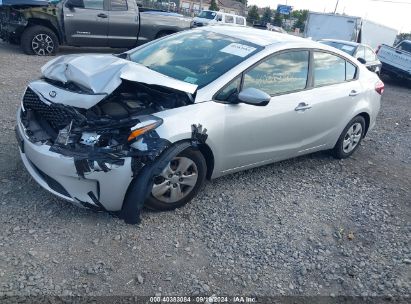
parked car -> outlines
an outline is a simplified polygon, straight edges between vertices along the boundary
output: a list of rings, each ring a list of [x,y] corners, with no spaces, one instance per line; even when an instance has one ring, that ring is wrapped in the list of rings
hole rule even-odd
[[[183,30],[188,29],[192,26],[192,20],[175,13],[148,11],[140,11],[135,0],[65,0],[55,3],[51,3],[47,1],[23,0],[2,0],[0,7],[0,39],[20,44],[26,54],[51,55],[57,52],[59,45],[128,48],[134,47],[163,36]]]
[[[325,39],[319,41],[319,42],[333,47],[345,52],[350,55],[356,58],[360,62],[366,66],[370,71],[374,72],[378,75],[380,74],[382,65],[373,49],[366,45],[354,42],[339,40],[329,39]]]
[[[193,22],[195,26],[203,26],[217,24],[233,25],[240,26],[246,26],[246,21],[245,17],[233,14],[226,13],[215,11],[208,10],[204,10],[200,12],[200,14],[193,19]]]
[[[359,146],[362,139],[375,123],[384,86],[376,74],[369,71],[346,53],[326,45],[301,38],[252,28],[209,26],[179,33],[154,41],[119,55],[67,55],[52,60],[42,68],[42,78],[31,82],[27,87],[17,114],[16,132],[23,162],[30,174],[42,187],[61,198],[89,208],[114,212],[128,222],[136,222],[142,205],[159,210],[168,210],[183,206],[195,196],[206,178],[215,178],[228,174],[321,150],[332,150],[337,159],[349,157]]]
[[[379,58],[382,63],[382,73],[390,75],[391,77],[411,80],[411,40],[403,40],[396,47],[391,47],[387,45],[383,45],[379,48],[377,53]]]
[[[286,34],[288,34],[286,30],[285,30],[281,27],[272,25],[269,23],[267,23],[266,26],[267,30],[276,32]]]

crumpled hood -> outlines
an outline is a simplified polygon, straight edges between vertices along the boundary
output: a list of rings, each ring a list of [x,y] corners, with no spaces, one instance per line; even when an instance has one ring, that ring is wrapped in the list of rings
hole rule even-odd
[[[56,59],[52,60],[42,67],[41,71],[44,77],[50,79],[65,83],[69,82],[73,82],[91,90],[95,94],[110,94],[121,84],[122,80],[126,80],[161,86],[192,94],[197,90],[197,85],[192,84],[172,78],[157,72],[149,69],[142,65],[111,55],[92,54],[88,55],[69,55],[57,57]]]

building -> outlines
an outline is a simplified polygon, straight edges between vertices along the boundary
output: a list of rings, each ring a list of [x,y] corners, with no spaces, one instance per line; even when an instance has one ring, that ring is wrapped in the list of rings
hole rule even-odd
[[[186,15],[196,16],[202,10],[208,10],[211,2],[211,0],[180,0],[180,12]],[[240,2],[232,0],[216,0],[216,2],[220,12],[222,12],[239,15],[245,16],[245,12],[246,8],[244,4]],[[200,7],[202,4],[202,8]]]

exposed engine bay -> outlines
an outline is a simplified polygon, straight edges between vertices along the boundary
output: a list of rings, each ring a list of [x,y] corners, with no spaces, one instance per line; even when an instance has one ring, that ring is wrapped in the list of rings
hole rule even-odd
[[[89,109],[82,109],[66,105],[54,103],[47,104],[29,87],[24,95],[23,102],[22,122],[34,141],[47,141],[51,144],[58,144],[76,150],[76,145],[103,147],[116,146],[126,143],[132,127],[148,118],[148,115],[158,112],[192,104],[193,100],[190,94],[155,85],[149,85],[127,81],[123,81],[121,85],[111,94]],[[75,84],[58,84],[66,89],[75,90]],[[62,134],[69,131],[70,135],[66,142],[62,142]],[[57,86],[56,81],[52,83]]]
[[[194,104],[197,85],[178,80],[159,73],[146,67],[112,55],[90,55],[86,56],[69,55],[55,58],[42,68],[43,77],[30,83],[23,96],[16,132],[22,155],[32,153],[39,146],[45,158],[65,156],[61,161],[67,166],[59,169],[72,171],[69,176],[58,173],[55,180],[30,162],[29,157],[22,156],[40,182],[47,184],[46,189],[93,210],[105,211],[123,218],[130,223],[135,223],[140,220],[134,216],[141,210],[153,184],[154,177],[158,176],[173,157],[188,147],[199,148],[207,139],[206,129],[193,124],[186,127],[191,130],[191,137],[173,144],[169,140],[160,137],[156,130],[164,122],[156,113]],[[118,185],[125,194],[128,188],[139,189],[135,199],[123,204],[123,199],[111,194],[108,186],[112,177],[121,179]],[[83,188],[84,192],[76,192],[80,197],[74,196],[61,185],[60,179],[74,187]],[[119,210],[120,204],[127,205],[127,209],[136,209],[131,213]],[[29,140],[31,145],[23,144]],[[46,165],[43,170],[49,171]]]
[[[157,85],[150,85],[123,80],[120,86],[111,94],[95,105],[88,109],[83,109],[56,103],[47,103],[28,86],[23,99],[21,120],[32,142],[42,142],[51,145],[50,151],[57,152],[63,155],[74,157],[78,174],[81,176],[93,169],[107,171],[109,164],[123,165],[123,156],[139,157],[139,161],[143,161],[147,158],[153,159],[168,146],[168,141],[159,138],[154,129],[162,123],[161,119],[151,115],[154,113],[191,104],[193,100],[190,94]],[[72,83],[64,84],[55,81],[45,80],[57,87],[79,92],[81,88]],[[146,132],[132,136],[134,130],[149,127],[153,129]],[[136,164],[137,168],[142,166],[144,164]],[[95,160],[99,166],[94,165]]]

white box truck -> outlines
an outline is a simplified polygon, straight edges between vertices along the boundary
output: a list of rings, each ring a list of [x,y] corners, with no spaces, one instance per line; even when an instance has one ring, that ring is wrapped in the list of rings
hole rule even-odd
[[[376,49],[383,44],[391,46],[393,45],[398,34],[398,30],[367,20],[363,19],[361,28],[360,37],[360,42],[368,45],[375,49]]]
[[[368,20],[363,19],[360,17],[341,15],[323,13],[309,12],[305,28],[304,37],[314,39],[312,40],[329,39],[336,39],[357,42],[369,45],[375,49],[382,44],[393,45],[398,32],[397,30]]]
[[[314,39],[312,40],[329,39],[334,39],[350,41],[357,41],[358,36],[361,28],[361,18],[359,17],[348,16],[323,13],[309,12],[307,19],[304,33],[304,37]]]

